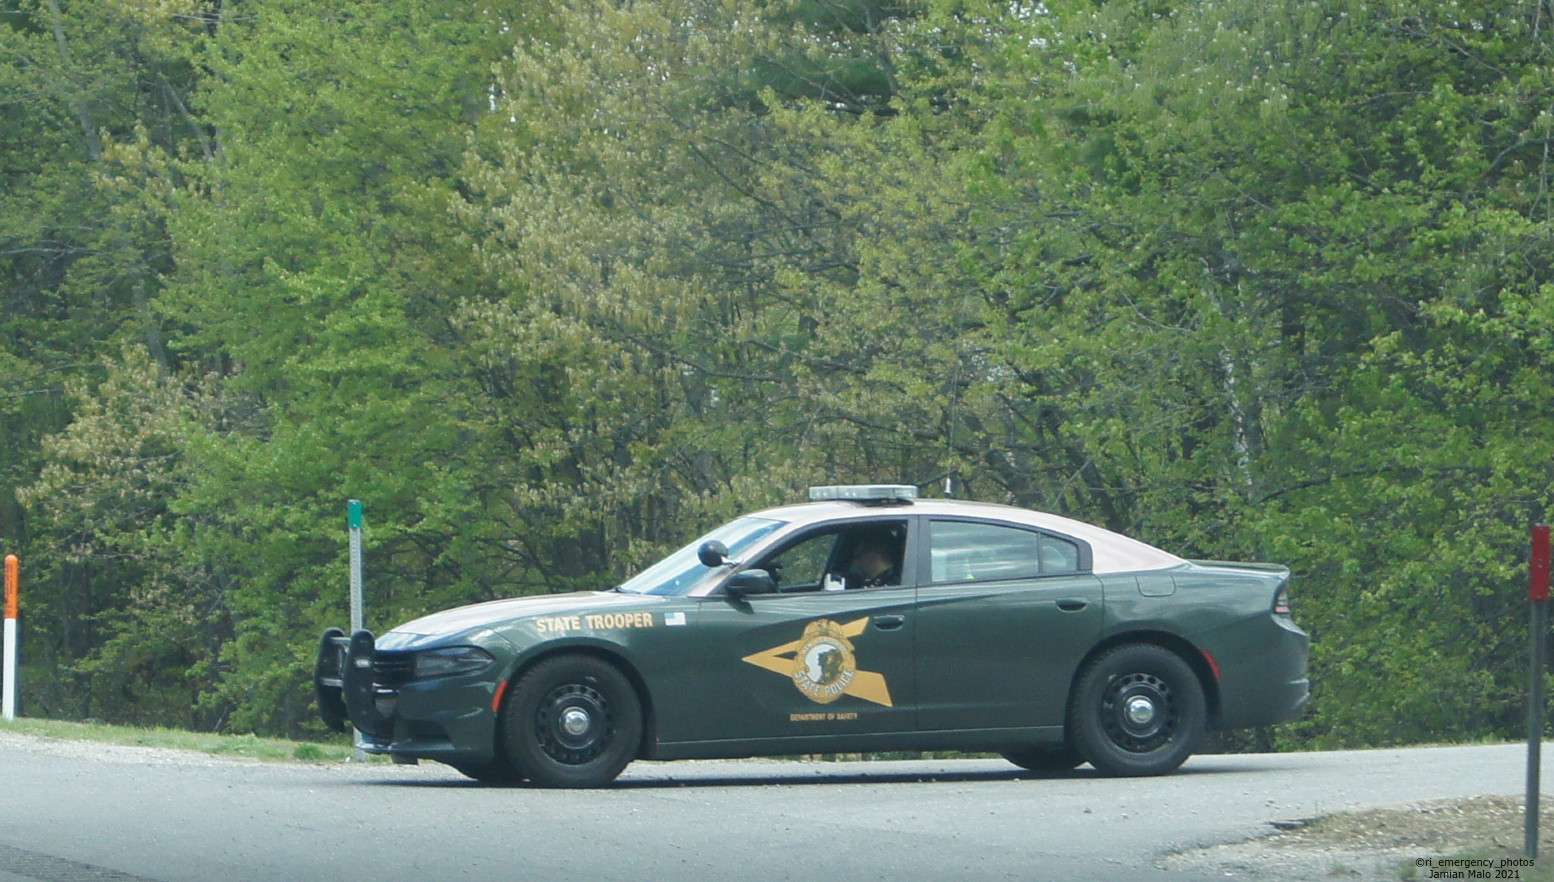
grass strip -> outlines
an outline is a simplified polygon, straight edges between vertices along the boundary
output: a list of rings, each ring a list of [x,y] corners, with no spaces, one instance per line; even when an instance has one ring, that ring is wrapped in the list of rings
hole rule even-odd
[[[301,742],[243,734],[204,733],[164,728],[142,728],[98,723],[20,718],[13,721],[0,721],[0,732],[66,740],[96,742],[127,746],[183,750],[215,755],[241,757],[266,761],[328,763],[348,761],[354,751],[348,742]]]

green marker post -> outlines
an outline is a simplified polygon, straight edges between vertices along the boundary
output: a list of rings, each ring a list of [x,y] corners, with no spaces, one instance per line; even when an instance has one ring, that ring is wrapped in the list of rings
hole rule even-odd
[[[348,503],[348,517],[350,572],[349,576],[350,594],[350,631],[352,635],[364,628],[362,557],[363,507],[360,500],[350,499]],[[367,758],[363,746],[363,741],[360,731],[353,728],[353,740],[355,748],[352,762],[364,762]]]
[[[350,568],[350,626],[352,634],[364,628],[362,573],[362,548],[363,508],[360,500],[348,500],[348,513]]]

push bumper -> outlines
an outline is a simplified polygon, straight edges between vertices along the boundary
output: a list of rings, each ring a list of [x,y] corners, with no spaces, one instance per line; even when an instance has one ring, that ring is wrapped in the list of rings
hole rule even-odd
[[[495,754],[495,701],[498,681],[489,672],[425,681],[416,680],[412,674],[414,662],[409,652],[378,650],[373,633],[363,630],[347,637],[341,629],[331,628],[321,636],[314,674],[315,691],[321,717],[333,731],[347,732],[354,728],[361,734],[359,746],[369,753],[389,754],[397,760],[432,759],[454,763],[487,761]]]
[[[314,675],[315,691],[322,718],[331,729],[342,732],[348,731],[353,727],[372,739],[387,743],[393,735],[392,704],[397,696],[393,691],[378,689],[375,678],[376,651],[374,634],[363,629],[348,637],[337,627],[325,631],[321,639]],[[380,703],[385,701],[391,706],[385,709]]]

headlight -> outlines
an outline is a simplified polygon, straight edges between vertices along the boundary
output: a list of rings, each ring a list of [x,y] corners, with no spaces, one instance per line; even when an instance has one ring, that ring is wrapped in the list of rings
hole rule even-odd
[[[415,656],[415,678],[420,679],[442,677],[473,673],[484,669],[494,663],[494,658],[486,650],[471,646],[457,646],[420,652]]]

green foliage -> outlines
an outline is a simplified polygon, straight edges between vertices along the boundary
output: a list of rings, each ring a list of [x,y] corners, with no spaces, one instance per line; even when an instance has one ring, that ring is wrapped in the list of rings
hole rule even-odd
[[[258,4],[219,29],[201,59],[211,72],[195,105],[222,137],[219,155],[183,163],[190,193],[169,212],[168,225],[180,251],[180,274],[158,306],[182,328],[176,348],[184,362],[218,372],[229,405],[189,447],[200,474],[180,491],[175,507],[184,520],[210,518],[210,529],[189,537],[195,553],[227,581],[222,595],[234,622],[234,637],[221,646],[222,677],[203,699],[240,727],[297,733],[309,723],[311,649],[294,637],[339,621],[348,577],[342,560],[344,499],[363,499],[373,526],[374,603],[370,620],[378,628],[427,607],[494,595],[492,570],[477,557],[483,542],[480,451],[459,448],[471,431],[463,402],[473,383],[460,372],[451,315],[482,284],[468,254],[447,247],[448,205],[468,130],[487,105],[493,29],[491,6],[275,3]]]
[[[214,394],[210,388],[184,387],[164,379],[142,349],[127,349],[121,359],[108,363],[107,378],[93,390],[78,382],[70,390],[79,402],[71,426],[44,442],[48,463],[37,481],[18,495],[50,525],[54,547],[27,580],[45,586],[39,601],[29,602],[29,626],[54,639],[44,645],[43,658],[54,668],[36,700],[47,710],[82,716],[109,714],[129,722],[199,726],[207,719],[193,711],[203,691],[214,685],[214,661],[232,629],[217,579],[207,566],[187,554],[189,535],[199,529],[195,519],[176,519],[168,503],[192,477],[184,445],[208,418]]]
[[[1539,337],[1522,305],[1539,301],[1547,268],[1547,203],[1528,180],[1545,176],[1540,117],[1554,95],[1536,17],[1526,8],[1467,4],[1226,4],[1144,15],[1127,3],[1078,14],[1068,25],[1075,67],[1041,136],[1022,143],[1032,164],[1061,171],[1042,190],[1059,206],[1031,236],[1020,278],[1028,297],[1010,324],[1014,363],[1068,394],[1055,397],[1099,478],[1087,488],[1106,514],[1194,554],[1281,559],[1295,567],[1303,620],[1315,636],[1315,711],[1293,736],[1325,744],[1384,743],[1510,731],[1515,721],[1514,606],[1507,597],[1528,521],[1543,508],[1549,482],[1545,399],[1523,383],[1542,372],[1540,355],[1502,325]],[[1017,335],[1054,325],[1073,329],[1047,346]]]
[[[1554,118],[1546,3],[1328,1],[1008,4],[661,0],[477,4],[0,0],[0,293],[1,536],[29,560],[29,664],[51,672],[29,698],[47,713],[315,735],[306,676],[316,631],[345,617],[344,500],[366,501],[370,627],[469,599],[610,585],[705,526],[824,481],[903,481],[1087,518],[1192,557],[1276,559],[1294,568],[1297,617],[1315,636],[1313,711],[1255,743],[1345,745],[1509,735],[1518,724],[1519,608],[1515,594],[1527,523],[1544,512],[1551,477],[1549,140]]]
[[[136,659],[99,682],[74,665],[111,639],[141,640],[101,616],[122,606],[140,582],[146,549],[131,533],[160,530],[158,501],[174,446],[157,435],[171,426],[130,426],[147,402],[125,402],[73,413],[70,400],[87,401],[125,344],[142,348],[128,374],[108,379],[108,386],[135,396],[157,387],[130,376],[153,361],[152,375],[167,371],[162,329],[151,308],[171,263],[158,209],[170,191],[169,157],[205,137],[185,113],[191,69],[182,48],[199,30],[193,4],[164,4],[164,10],[128,3],[61,4],[58,0],[0,2],[0,270],[0,414],[6,441],[0,448],[0,542],[27,561],[31,663],[45,671],[34,706],[56,713],[86,713],[107,695],[114,706],[146,704],[142,713],[188,723],[188,699],[199,690],[183,672],[198,649],[171,646],[128,653]],[[52,482],[89,465],[94,456],[76,443],[88,436],[114,446],[106,461],[126,469],[110,476],[101,496],[51,528],[46,508],[64,501],[48,498]],[[53,473],[34,496],[17,495],[46,469]],[[178,660],[174,669],[163,669],[168,653]]]

